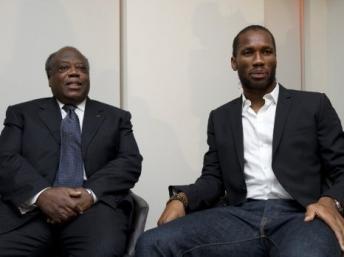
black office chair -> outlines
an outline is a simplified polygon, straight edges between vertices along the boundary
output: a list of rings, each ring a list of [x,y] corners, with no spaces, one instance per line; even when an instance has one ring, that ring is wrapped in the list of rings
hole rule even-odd
[[[130,230],[129,229],[128,241],[125,253],[123,257],[134,257],[135,251],[135,246],[138,239],[144,230],[148,213],[149,207],[148,203],[142,198],[131,191],[130,194],[134,201],[134,208],[132,220]],[[53,252],[50,257],[60,257],[59,253]]]

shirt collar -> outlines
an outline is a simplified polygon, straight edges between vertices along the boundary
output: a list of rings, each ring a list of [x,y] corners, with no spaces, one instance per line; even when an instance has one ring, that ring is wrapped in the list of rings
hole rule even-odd
[[[85,111],[86,101],[86,100],[85,98],[82,102],[77,105],[76,104],[76,109],[77,109],[83,112]],[[63,110],[62,107],[63,109],[64,104],[57,99],[56,100],[58,104],[60,109]]]
[[[263,98],[268,101],[272,101],[273,103],[277,105],[279,92],[279,85],[277,82],[276,85],[274,89],[269,93],[264,95]],[[251,101],[245,97],[245,96],[242,92],[242,106],[243,110],[247,110],[251,105]]]

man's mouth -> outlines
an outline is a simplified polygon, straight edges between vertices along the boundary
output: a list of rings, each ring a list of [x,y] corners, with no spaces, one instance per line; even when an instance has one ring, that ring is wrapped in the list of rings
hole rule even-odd
[[[258,70],[256,71],[251,71],[250,74],[251,78],[256,79],[263,79],[267,77],[267,72],[263,70]]]
[[[67,81],[69,82],[65,83],[66,86],[70,88],[80,88],[82,85],[83,84],[79,81]]]

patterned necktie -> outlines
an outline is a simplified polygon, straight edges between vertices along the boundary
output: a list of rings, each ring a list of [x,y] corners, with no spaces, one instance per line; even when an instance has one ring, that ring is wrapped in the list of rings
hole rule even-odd
[[[78,187],[82,186],[83,182],[83,165],[81,149],[81,133],[79,121],[77,114],[75,112],[76,107],[72,105],[64,105],[63,108],[67,113],[66,117],[62,120],[60,132],[61,136],[60,161],[56,177],[54,182],[54,186]]]

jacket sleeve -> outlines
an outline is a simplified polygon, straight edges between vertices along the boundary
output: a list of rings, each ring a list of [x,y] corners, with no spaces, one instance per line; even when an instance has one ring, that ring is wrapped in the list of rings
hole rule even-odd
[[[18,206],[22,204],[37,193],[51,184],[30,164],[30,163],[22,154],[22,145],[24,125],[24,117],[19,109],[14,107],[8,107],[6,114],[6,118],[4,123],[4,127],[0,136],[0,193],[3,199],[4,200],[9,202],[15,206]]]
[[[119,133],[118,140],[115,147],[116,151],[115,157],[109,160],[99,169],[93,172],[91,176],[87,180],[84,187],[92,190],[99,199],[107,195],[122,194],[126,194],[135,184],[137,182],[141,172],[141,168],[142,156],[140,155],[138,147],[133,134],[132,125],[130,121],[131,117],[130,112],[125,112],[120,119],[118,133]]]
[[[224,195],[224,188],[221,168],[219,162],[216,144],[216,136],[214,130],[213,112],[211,112],[209,118],[208,123],[207,138],[208,150],[204,156],[203,168],[201,176],[198,178],[194,184],[179,186],[169,186],[170,193],[174,192],[183,192],[187,195],[188,201],[188,210],[191,211],[199,210],[213,206],[219,199],[220,197]]]
[[[330,181],[330,187],[323,192],[323,196],[331,196],[344,204],[344,135],[340,120],[326,95],[322,95],[321,102],[317,118],[318,130],[317,129],[318,136],[319,150],[322,161],[324,167],[325,175]]]

